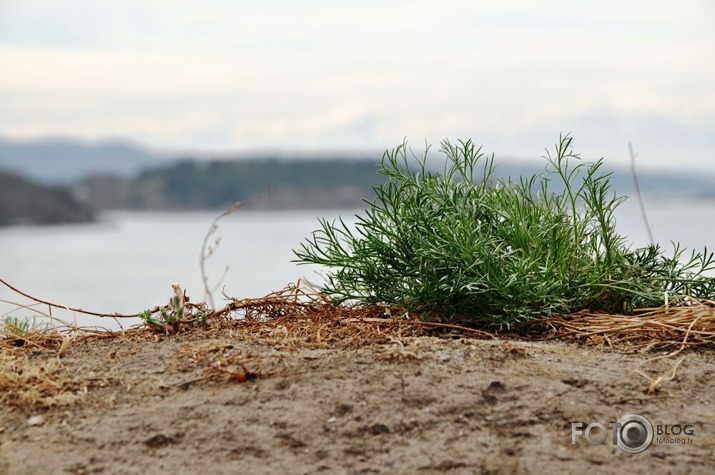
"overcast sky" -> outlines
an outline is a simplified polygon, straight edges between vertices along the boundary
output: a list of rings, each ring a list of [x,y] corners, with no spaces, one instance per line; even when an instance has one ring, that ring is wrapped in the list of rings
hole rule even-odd
[[[67,136],[89,139],[126,138],[158,149],[210,151],[269,149],[313,151],[332,149],[379,150],[397,145],[405,136],[418,148],[427,140],[470,138],[498,156],[538,156],[564,132],[572,132],[576,148],[587,158],[605,157],[609,164],[627,163],[627,141],[633,141],[642,167],[706,167],[715,173],[715,4],[712,0],[488,1],[456,1],[218,0],[206,1],[150,0],[0,0],[0,136],[8,138]]]

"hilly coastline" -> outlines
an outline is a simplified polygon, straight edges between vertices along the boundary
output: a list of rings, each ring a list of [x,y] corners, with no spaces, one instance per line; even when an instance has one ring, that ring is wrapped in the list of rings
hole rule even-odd
[[[325,154],[303,155],[267,154],[247,156],[174,156],[156,153],[133,144],[122,141],[90,143],[69,140],[11,141],[0,139],[0,166],[4,184],[0,198],[0,224],[83,222],[93,219],[92,211],[111,210],[221,210],[238,201],[253,209],[338,209],[362,207],[364,200],[374,197],[372,187],[385,179],[377,171],[381,154]],[[714,176],[647,170],[638,173],[642,194],[661,198],[715,199]],[[544,159],[520,160],[496,158],[496,175],[504,178],[524,176],[544,172]],[[624,168],[612,168],[611,182],[617,194],[629,196],[635,193],[631,171]]]
[[[106,175],[88,177],[74,186],[76,194],[84,201],[100,209],[161,210],[204,210],[223,209],[239,201],[252,208],[259,209],[339,209],[360,206],[363,198],[369,197],[372,193],[371,186],[380,183],[382,178],[377,172],[377,164],[367,161],[328,159],[304,160],[284,160],[268,157],[261,159],[251,159],[228,161],[203,161],[187,160],[165,167],[147,170],[134,178],[126,179]]]
[[[80,223],[91,222],[94,218],[94,212],[88,205],[81,202],[75,197],[70,189],[65,187],[51,187],[32,182],[19,175],[0,171],[0,225]]]

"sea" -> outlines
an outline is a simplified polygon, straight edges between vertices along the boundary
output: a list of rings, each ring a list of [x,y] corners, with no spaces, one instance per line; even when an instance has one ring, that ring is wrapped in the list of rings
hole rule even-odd
[[[103,313],[135,313],[166,303],[173,293],[172,284],[178,283],[194,302],[204,300],[205,294],[200,269],[200,256],[203,242],[218,214],[214,212],[137,212],[115,211],[102,214],[98,222],[90,224],[45,226],[16,226],[0,228],[0,278],[28,295],[60,305]],[[224,305],[226,297],[241,298],[259,297],[299,282],[322,283],[324,268],[295,264],[293,251],[320,226],[318,218],[333,220],[341,217],[348,223],[354,223],[359,210],[325,211],[252,211],[241,209],[220,219],[208,242],[213,252],[204,263],[209,286],[214,287],[213,298],[217,307]],[[647,219],[654,239],[668,251],[676,241],[688,249],[715,249],[715,201],[651,198],[644,201]],[[45,322],[47,313],[62,321],[86,327],[97,327],[116,330],[139,323],[138,319],[117,320],[91,316],[38,304],[0,284],[0,317],[37,317],[37,322]],[[619,207],[617,214],[617,228],[622,235],[627,236],[631,247],[649,244],[649,234],[638,201],[630,199]]]

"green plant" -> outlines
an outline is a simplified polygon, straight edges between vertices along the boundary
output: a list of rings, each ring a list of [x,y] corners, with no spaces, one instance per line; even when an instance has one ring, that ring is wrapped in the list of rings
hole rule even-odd
[[[173,284],[175,295],[170,298],[168,305],[159,308],[155,310],[146,310],[138,315],[143,322],[154,329],[164,331],[167,333],[175,333],[179,331],[182,324],[188,324],[194,326],[206,326],[208,318],[207,313],[198,309],[198,307],[193,305],[189,307],[186,305],[185,296],[177,284]]]
[[[34,317],[30,318],[28,317],[22,318],[9,316],[5,316],[3,319],[2,334],[12,337],[24,337],[33,329],[37,328],[37,324]]]
[[[616,232],[614,212],[625,197],[615,195],[609,181],[610,174],[601,172],[602,160],[586,164],[571,150],[572,138],[561,136],[554,154],[546,153],[546,172],[514,181],[495,178],[494,157],[487,157],[470,141],[454,144],[443,140],[440,151],[447,157],[442,174],[427,169],[426,154],[411,166],[406,143],[384,154],[379,171],[388,181],[374,188],[376,196],[352,228],[345,223],[320,219],[320,227],[294,252],[300,264],[320,264],[330,269],[320,290],[338,303],[347,300],[401,305],[426,317],[504,325],[540,316],[579,310],[629,311],[635,308],[673,303],[684,296],[711,298],[715,292],[715,281],[703,275],[715,267],[712,253],[693,253],[688,261],[680,263],[683,253],[676,244],[673,257],[665,257],[658,245],[630,251],[624,238]]]

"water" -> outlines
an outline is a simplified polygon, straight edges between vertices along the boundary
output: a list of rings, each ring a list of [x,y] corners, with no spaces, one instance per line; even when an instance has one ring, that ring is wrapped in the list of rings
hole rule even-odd
[[[643,200],[654,241],[663,246],[665,250],[669,251],[673,248],[671,242],[679,242],[682,247],[702,251],[705,245],[711,251],[715,251],[715,201],[707,200],[672,200],[651,198]],[[617,228],[620,234],[628,237],[632,246],[643,246],[649,243],[648,235],[638,203],[635,198],[630,198],[617,209]]]
[[[105,313],[135,313],[167,302],[172,293],[171,283],[178,282],[194,302],[203,300],[204,292],[199,267],[199,253],[204,238],[217,212],[195,212],[191,213],[115,212],[104,215],[99,224],[46,227],[25,226],[0,229],[0,277],[20,289],[39,298],[71,307]],[[318,226],[317,216],[336,217],[336,212],[245,212],[241,210],[220,220],[217,232],[212,235],[212,242],[219,236],[221,241],[213,255],[205,262],[210,284],[215,285],[229,266],[223,287],[215,293],[216,306],[223,305],[222,290],[231,297],[258,297],[282,288],[304,276],[313,281],[320,281],[315,268],[292,263],[294,249]],[[64,313],[63,318],[77,318],[81,324],[117,327],[111,320]],[[3,288],[0,292],[0,299],[27,302]],[[15,306],[0,302],[0,316]],[[354,212],[347,211],[341,214],[352,216]],[[27,315],[23,310],[13,315]]]
[[[68,306],[101,312],[135,313],[166,302],[172,292],[171,283],[178,282],[195,302],[203,299],[203,289],[199,269],[199,253],[204,236],[216,215],[212,212],[177,213],[116,212],[105,214],[99,224],[46,227],[20,226],[0,229],[0,277],[18,288],[39,298]],[[333,212],[248,212],[241,210],[221,220],[215,237],[221,237],[222,241],[206,266],[210,282],[215,284],[229,265],[224,288],[226,295],[240,298],[262,296],[304,276],[313,281],[321,281],[316,268],[292,264],[293,251],[318,225],[317,217],[352,217],[355,211]],[[676,241],[691,249],[714,248],[715,220],[715,203],[706,201],[667,201],[650,200],[645,203],[655,240],[671,250],[670,241]],[[637,203],[629,199],[618,211],[618,228],[636,246],[648,244],[648,238]],[[0,302],[0,316],[29,302],[4,288],[0,288],[0,299],[15,303]],[[54,312],[66,319],[76,318],[80,324],[116,328],[114,321],[63,312]],[[21,309],[12,313],[17,316],[32,315],[32,311]],[[218,307],[223,303],[220,288],[215,296]],[[46,312],[46,305],[37,309]]]

